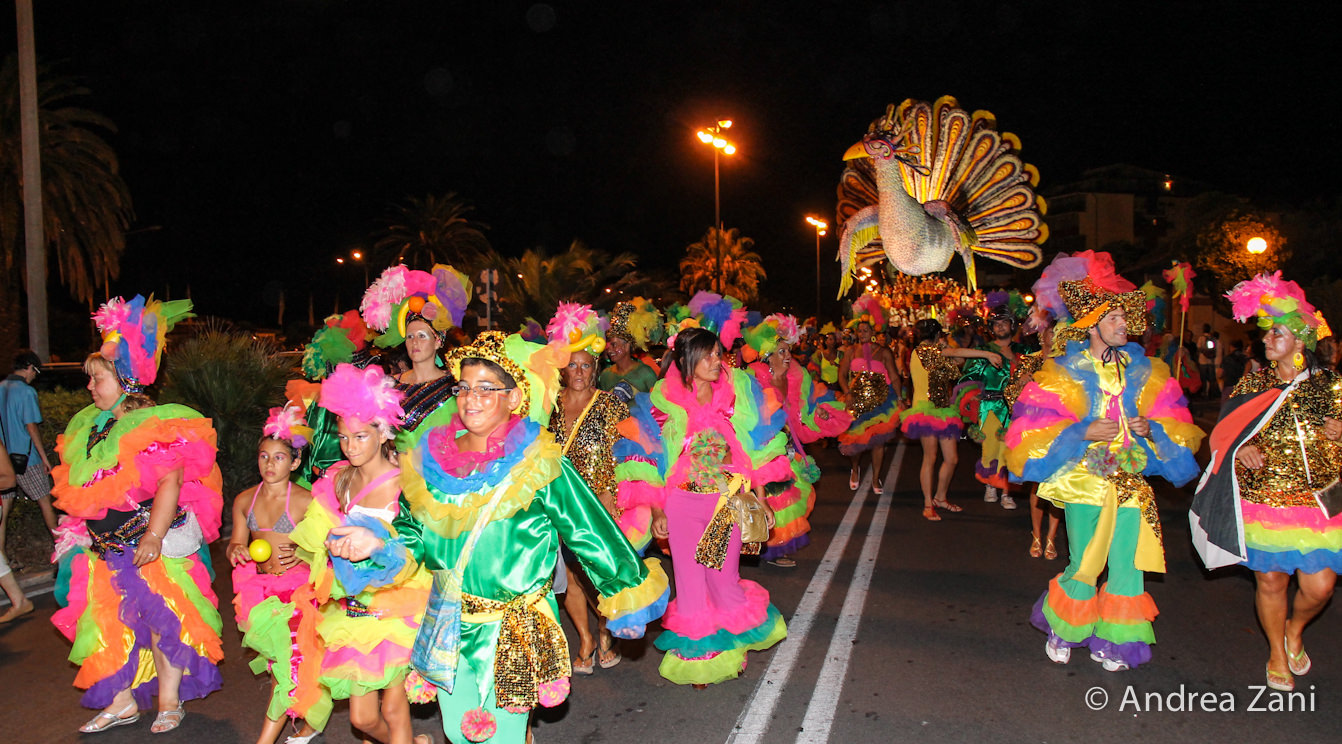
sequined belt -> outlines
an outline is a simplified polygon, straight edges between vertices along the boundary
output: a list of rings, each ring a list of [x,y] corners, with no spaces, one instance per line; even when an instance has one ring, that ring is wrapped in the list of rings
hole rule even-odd
[[[105,558],[108,551],[123,554],[126,548],[136,548],[147,530],[150,518],[150,510],[139,508],[131,518],[116,529],[111,531],[91,534],[91,549],[98,554],[100,558]],[[188,513],[185,509],[179,506],[169,529],[183,526],[186,522]]]
[[[462,593],[462,622],[475,624],[499,622],[500,626],[494,661],[496,706],[504,708],[533,708],[539,703],[538,686],[572,675],[566,638],[547,600],[553,582],[548,582],[539,589],[504,602]]]
[[[363,618],[367,617],[376,618],[381,618],[381,612],[370,609],[369,606],[353,598],[347,597],[341,600],[347,617],[354,618]]]
[[[1114,537],[1118,509],[1126,506],[1135,499],[1135,507],[1140,510],[1142,519],[1138,527],[1137,544],[1133,560],[1135,568],[1142,571],[1165,572],[1162,532],[1153,490],[1142,475],[1120,471],[1105,477],[1107,489],[1094,534],[1084,549],[1081,560],[1073,578],[1095,587],[1099,575],[1107,562]]]

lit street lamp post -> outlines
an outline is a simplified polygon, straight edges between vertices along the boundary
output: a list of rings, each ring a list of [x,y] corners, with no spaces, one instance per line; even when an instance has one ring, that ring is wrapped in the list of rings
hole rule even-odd
[[[714,188],[715,210],[714,227],[716,231],[716,253],[717,257],[715,273],[717,281],[717,293],[723,294],[725,279],[722,266],[723,252],[721,239],[722,227],[720,212],[720,174],[719,151],[726,155],[733,155],[737,150],[734,144],[722,137],[722,131],[731,127],[733,123],[731,119],[721,119],[713,126],[696,133],[702,143],[712,145],[714,149]]]
[[[820,325],[821,303],[820,276],[820,238],[825,235],[828,227],[827,222],[811,216],[806,216],[806,221],[814,227],[816,231],[816,310],[815,317],[818,330]]]
[[[1255,255],[1260,255],[1266,251],[1268,246],[1267,245],[1266,240],[1260,237],[1252,237],[1247,242],[1246,248],[1249,253]]]

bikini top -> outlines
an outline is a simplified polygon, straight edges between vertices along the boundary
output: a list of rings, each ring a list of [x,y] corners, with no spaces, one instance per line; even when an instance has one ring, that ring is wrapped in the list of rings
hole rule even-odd
[[[292,481],[290,481],[286,492],[285,508],[283,513],[271,528],[260,528],[254,513],[255,503],[263,484],[258,484],[247,513],[246,522],[249,532],[270,531],[280,534],[289,534],[295,529],[295,523],[290,514],[290,499],[292,491]]]
[[[855,372],[868,371],[880,373],[886,380],[889,384],[891,375],[882,362],[873,358],[870,344],[863,344],[862,349],[863,353],[861,357],[854,359],[850,364],[850,369]]]
[[[383,483],[390,479],[398,477],[400,473],[399,469],[393,468],[365,485],[350,501],[345,510],[348,515],[359,514],[373,517],[389,523],[399,514],[399,500],[393,501],[391,506],[383,507],[372,507],[364,506],[359,503],[365,496]]]

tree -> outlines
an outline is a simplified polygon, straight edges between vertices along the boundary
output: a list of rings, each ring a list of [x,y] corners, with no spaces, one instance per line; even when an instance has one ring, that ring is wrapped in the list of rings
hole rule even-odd
[[[1234,210],[1220,220],[1207,225],[1198,233],[1195,266],[1208,284],[1211,297],[1222,302],[1225,293],[1238,283],[1260,273],[1271,273],[1281,267],[1290,257],[1291,253],[1285,238],[1272,222],[1254,213]],[[1250,253],[1247,247],[1250,239],[1257,237],[1265,240],[1266,250],[1261,253]]]
[[[495,258],[494,266],[501,266],[498,286],[500,323],[505,330],[515,330],[530,316],[544,325],[554,314],[559,303],[564,301],[588,304],[598,308],[609,308],[622,297],[658,292],[664,288],[636,269],[637,257],[627,252],[612,256],[575,239],[565,252],[550,257],[542,249],[528,249],[520,258]]]
[[[72,78],[50,74],[46,67],[38,66],[38,108],[45,238],[61,284],[80,302],[93,303],[99,285],[118,277],[125,242],[125,232],[133,217],[131,196],[119,172],[119,163],[115,152],[98,131],[116,132],[113,122],[99,113],[67,105],[70,100],[90,93]],[[20,285],[24,260],[17,60],[12,54],[0,64],[0,358],[7,358],[19,337],[23,314],[20,308]]]
[[[758,299],[759,284],[767,277],[760,256],[753,251],[754,239],[747,237],[741,237],[737,228],[726,230],[710,227],[701,240],[687,247],[687,256],[680,261],[680,288],[683,293],[691,295],[698,291],[707,290],[729,295],[748,303]],[[718,267],[719,255],[722,267],[720,285]]]
[[[437,263],[450,264],[469,275],[484,264],[492,249],[484,233],[488,226],[468,218],[473,209],[453,191],[443,196],[428,195],[423,199],[409,197],[406,204],[391,207],[385,220],[386,225],[374,235],[374,259],[381,267],[402,263],[412,268],[430,270]]]

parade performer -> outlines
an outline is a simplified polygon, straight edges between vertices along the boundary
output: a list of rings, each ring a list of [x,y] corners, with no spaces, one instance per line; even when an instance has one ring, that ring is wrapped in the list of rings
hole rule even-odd
[[[981,444],[981,456],[975,464],[975,477],[985,485],[984,500],[989,503],[999,501],[1004,509],[1016,509],[1015,500],[1010,496],[1005,457],[1004,436],[1010,421],[1009,407],[1003,395],[1018,359],[1031,351],[1030,347],[1014,340],[1017,321],[1012,304],[1012,294],[1002,291],[989,293],[986,303],[989,309],[987,322],[993,338],[978,349],[996,353],[1001,359],[1001,364],[993,364],[984,359],[970,359],[966,361],[960,376],[961,383],[971,381],[980,385],[977,404],[978,416],[973,428]],[[1019,293],[1013,293],[1019,307],[1024,310],[1024,302],[1019,300]]]
[[[387,744],[406,744],[413,736],[408,699],[403,684],[410,667],[410,651],[428,599],[428,575],[410,572],[395,582],[381,582],[385,574],[367,566],[352,567],[328,554],[325,543],[332,529],[349,525],[367,526],[385,532],[401,508],[393,429],[402,422],[401,394],[377,364],[363,370],[343,363],[321,382],[319,405],[337,417],[338,440],[346,460],[331,466],[312,490],[313,501],[290,535],[299,556],[310,565],[310,581],[321,609],[317,630],[326,649],[321,659],[320,682],[328,688],[333,699],[349,699],[350,724],[368,737]]]
[[[434,586],[413,659],[418,674],[434,685],[449,740],[520,742],[526,737],[529,711],[537,705],[554,706],[566,699],[571,671],[567,643],[557,620],[557,606],[551,586],[559,540],[574,553],[601,595],[599,606],[614,637],[640,638],[646,623],[661,616],[668,596],[668,580],[656,559],[642,561],[545,429],[567,353],[556,347],[531,344],[517,336],[486,330],[471,344],[455,349],[446,357],[449,371],[457,380],[458,413],[449,424],[430,429],[406,458],[402,477],[405,507],[390,531],[345,526],[332,532],[331,554],[377,566],[385,576],[419,566],[432,570]]]
[[[657,371],[647,364],[633,356],[634,348],[646,353],[650,344],[662,341],[662,316],[648,299],[637,297],[633,301],[617,303],[611,314],[609,325],[605,335],[605,352],[612,364],[602,370],[597,381],[599,389],[610,393],[621,382],[627,383],[636,392],[649,393],[658,378]]]
[[[285,716],[304,723],[285,744],[306,744],[323,730],[333,707],[330,695],[318,680],[324,649],[317,631],[318,607],[309,579],[309,567],[296,556],[290,534],[311,503],[311,492],[303,487],[295,488],[291,478],[299,466],[301,450],[313,435],[296,404],[271,409],[257,450],[261,483],[236,495],[233,507],[233,532],[225,554],[233,568],[234,603],[237,625],[244,634],[241,645],[259,652],[251,667],[254,673],[270,672],[274,685],[257,744],[273,744],[283,730]]]
[[[177,321],[189,316],[190,300],[162,302],[137,296],[128,302],[119,297],[109,300],[93,318],[103,337],[103,347],[84,362],[93,404],[74,415],[57,445],[62,463],[53,470],[55,506],[66,514],[57,535],[58,574],[56,595],[63,607],[52,616],[53,623],[74,645],[69,659],[80,667],[74,686],[86,689],[81,704],[102,711],[79,730],[85,734],[134,723],[158,695],[158,712],[150,732],[163,733],[179,727],[185,715],[183,702],[204,697],[220,687],[221,620],[211,582],[207,544],[218,537],[222,513],[221,480],[211,422],[183,405],[156,405],[143,391],[158,378],[166,336]]]
[[[650,540],[651,511],[646,507],[630,510],[628,516],[616,506],[613,445],[619,439],[618,424],[630,415],[628,406],[614,395],[597,389],[595,383],[596,361],[607,343],[603,338],[603,322],[590,306],[562,302],[546,328],[547,340],[562,346],[571,353],[561,375],[562,388],[547,428],[584,481],[640,552]],[[564,608],[574,625],[579,637],[579,647],[571,667],[575,675],[591,675],[598,664],[602,668],[613,668],[622,658],[603,618],[596,611],[595,600],[576,560],[566,562],[567,590],[564,594]],[[590,629],[594,619],[598,628],[599,646]]]
[[[1035,311],[1031,314],[1024,327],[1026,333],[1037,334],[1039,350],[1018,357],[1012,369],[1011,376],[1004,391],[1008,414],[1013,413],[1019,394],[1052,354],[1053,332],[1055,321],[1053,313],[1041,307],[1037,300]],[[1032,539],[1029,549],[1029,555],[1034,558],[1044,557],[1047,561],[1057,559],[1056,535],[1061,516],[1061,510],[1050,502],[1040,500],[1038,494],[1038,484],[1034,483],[1031,488],[1029,499]],[[1047,532],[1041,544],[1041,533],[1045,512],[1048,518]],[[1036,297],[1039,297],[1039,283],[1035,284]]]
[[[1342,516],[1329,494],[1335,492],[1342,467],[1342,420],[1342,377],[1322,367],[1315,351],[1318,340],[1330,334],[1298,285],[1277,273],[1242,282],[1228,293],[1236,321],[1254,320],[1265,331],[1264,344],[1271,366],[1242,376],[1232,393],[1210,438],[1212,456],[1190,511],[1195,546],[1208,569],[1239,563],[1250,567],[1256,579],[1255,606],[1271,652],[1265,669],[1268,687],[1290,692],[1295,676],[1307,674],[1313,666],[1303,644],[1303,630],[1323,610],[1332,595],[1338,571],[1342,571]],[[1292,573],[1299,585],[1288,617],[1288,592]]]
[[[823,383],[818,382],[792,357],[791,350],[800,337],[800,329],[794,316],[774,313],[744,332],[748,356],[757,358],[746,367],[763,389],[773,389],[782,402],[787,418],[787,449],[792,472],[789,480],[766,484],[767,504],[775,515],[775,524],[760,556],[774,566],[795,567],[794,553],[809,543],[810,525],[808,519],[815,502],[815,484],[821,473],[814,460],[805,453],[802,446],[824,437],[833,437],[847,431],[853,420]]]
[[[816,375],[821,383],[837,389],[839,376],[838,371],[841,360],[841,353],[837,330],[832,323],[827,323],[820,329],[821,339],[812,358],[812,363],[816,368]]]
[[[672,346],[673,357],[668,372],[649,396],[639,396],[632,408],[633,416],[622,427],[627,437],[615,454],[630,456],[617,467],[620,507],[649,504],[659,510],[653,526],[654,536],[668,538],[676,572],[676,598],[667,609],[655,647],[666,652],[658,671],[671,682],[701,687],[737,678],[746,664],[746,651],[769,648],[787,635],[784,622],[762,585],[740,578],[739,565],[742,548],[743,510],[752,512],[771,527],[774,521],[764,502],[764,485],[791,477],[782,428],[787,417],[772,394],[768,397],[748,373],[725,366],[720,338],[710,329],[724,327],[712,318],[727,315],[712,311],[707,321],[680,331]],[[768,528],[752,521],[764,534],[754,539],[764,540]],[[729,501],[742,507],[729,509]]]
[[[1139,344],[1128,342],[1128,333],[1139,334],[1145,329],[1145,297],[1115,272],[1110,255],[1087,252],[1071,257],[1083,267],[1082,280],[1058,282],[1058,291],[1072,319],[1071,325],[1055,332],[1054,347],[1065,344],[1064,354],[1046,361],[1017,399],[1008,436],[1008,465],[1015,480],[1040,482],[1039,496],[1064,508],[1071,557],[1065,572],[1054,578],[1033,609],[1031,623],[1048,634],[1046,653],[1055,663],[1067,663],[1072,647],[1089,646],[1092,659],[1109,671],[1127,670],[1150,660],[1156,604],[1143,587],[1143,571],[1165,571],[1158,512],[1147,476],[1161,476],[1178,486],[1189,481],[1199,470],[1193,456],[1204,435],[1192,422],[1185,400],[1164,362],[1145,357]],[[1108,581],[1096,588],[1107,562]]]
[[[924,503],[922,516],[929,521],[940,521],[939,508],[953,513],[962,511],[962,507],[948,501],[950,482],[958,460],[957,445],[963,425],[959,412],[951,403],[952,385],[961,372],[951,358],[981,359],[994,366],[1002,365],[1002,357],[998,352],[984,350],[946,347],[941,322],[928,318],[917,322],[914,329],[919,344],[911,351],[910,374],[913,390],[913,403],[902,415],[900,425],[906,437],[920,440],[923,452],[920,480]],[[939,470],[936,466],[938,450],[943,461]]]
[[[849,484],[850,490],[856,490],[861,482],[863,454],[870,452],[873,467],[871,485],[873,492],[880,494],[883,488],[885,445],[898,434],[900,410],[898,398],[895,394],[896,364],[890,349],[872,342],[872,335],[886,327],[886,317],[875,294],[866,293],[852,303],[852,319],[847,326],[856,333],[856,343],[845,348],[839,367],[838,377],[847,411],[855,418],[848,430],[838,436],[840,453],[850,458],[851,466]]]
[[[324,319],[323,327],[318,329],[309,343],[305,345],[300,367],[304,378],[288,381],[285,390],[286,405],[301,406],[306,424],[313,431],[307,445],[301,451],[301,461],[296,473],[299,484],[309,488],[320,480],[328,468],[343,459],[336,429],[335,416],[319,405],[320,382],[335,370],[338,365],[348,363],[362,369],[375,361],[371,348],[371,340],[376,334],[370,330],[357,310],[349,310],[341,314],[334,314]]]
[[[456,381],[444,371],[440,355],[449,329],[459,327],[471,297],[472,284],[464,275],[447,265],[435,264],[430,272],[410,269],[403,265],[389,267],[366,290],[360,306],[362,317],[370,328],[381,333],[373,342],[380,348],[393,348],[403,344],[412,368],[397,377],[396,387],[403,395],[402,405],[405,414],[397,435],[398,451],[407,451],[417,440],[416,431],[428,417],[452,399],[451,390]],[[451,409],[439,415],[442,421],[451,420]]]

